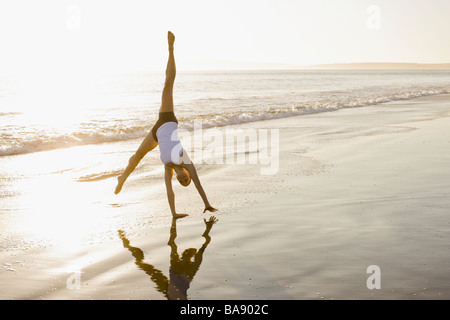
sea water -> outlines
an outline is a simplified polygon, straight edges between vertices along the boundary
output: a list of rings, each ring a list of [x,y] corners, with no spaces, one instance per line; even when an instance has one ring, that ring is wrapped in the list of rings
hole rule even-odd
[[[234,71],[178,72],[174,89],[175,113],[182,129],[191,130],[195,121],[200,121],[203,128],[218,127],[254,121],[332,111],[344,108],[364,107],[390,101],[409,99],[422,96],[450,93],[450,70],[273,70],[269,71]],[[78,74],[74,76],[53,76],[45,75],[31,77],[0,76],[0,157],[77,146],[141,138],[147,135],[157,118],[164,79],[164,73],[148,73],[122,74],[98,76]]]

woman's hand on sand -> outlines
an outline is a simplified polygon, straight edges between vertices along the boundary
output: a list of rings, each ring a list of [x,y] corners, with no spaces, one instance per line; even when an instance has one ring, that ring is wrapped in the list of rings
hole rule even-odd
[[[204,210],[203,213],[207,212],[205,211],[215,212],[218,210],[210,205],[207,205]]]

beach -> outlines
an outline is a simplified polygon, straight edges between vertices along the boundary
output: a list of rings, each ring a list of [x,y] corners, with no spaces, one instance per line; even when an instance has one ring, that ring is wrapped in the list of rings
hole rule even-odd
[[[220,211],[203,214],[203,202],[194,187],[174,186],[178,211],[190,215],[173,223],[167,201],[158,153],[149,154],[128,180],[120,194],[113,193],[119,171],[139,145],[142,139],[113,142],[1,157],[2,170],[14,176],[0,200],[2,245],[0,256],[0,299],[192,299],[448,299],[450,295],[449,269],[450,219],[448,215],[450,204],[450,151],[450,95],[445,94],[268,120],[236,124],[232,128],[258,131],[262,129],[279,134],[277,165],[269,175],[260,172],[270,164],[248,163],[199,164],[197,169],[204,188],[212,205]],[[380,288],[369,288],[367,281],[371,274],[367,272],[369,266],[378,266]],[[180,263],[182,252],[195,247],[195,256]],[[264,151],[260,148],[243,153],[249,157]],[[77,162],[78,172],[70,162]]]

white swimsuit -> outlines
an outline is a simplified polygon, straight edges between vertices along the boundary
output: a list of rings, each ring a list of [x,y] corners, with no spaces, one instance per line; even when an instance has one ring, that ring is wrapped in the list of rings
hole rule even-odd
[[[160,153],[160,159],[165,165],[171,162],[179,165],[182,161],[181,156],[183,152],[183,148],[179,139],[177,129],[179,125],[175,122],[170,121],[164,123],[158,128],[156,132],[157,140],[159,145]]]

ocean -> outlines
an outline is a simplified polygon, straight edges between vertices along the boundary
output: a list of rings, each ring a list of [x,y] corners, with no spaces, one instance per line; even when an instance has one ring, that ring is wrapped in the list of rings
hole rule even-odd
[[[174,91],[175,112],[183,129],[192,130],[194,121],[201,121],[203,128],[216,127],[269,119],[332,111],[344,108],[362,107],[395,100],[403,100],[423,96],[450,93],[450,70],[297,70],[285,71],[274,70],[270,71],[239,71],[177,72]],[[0,157],[85,145],[128,140],[145,137],[157,118],[164,78],[164,73],[119,74],[104,76],[62,76],[22,77],[0,76]]]

